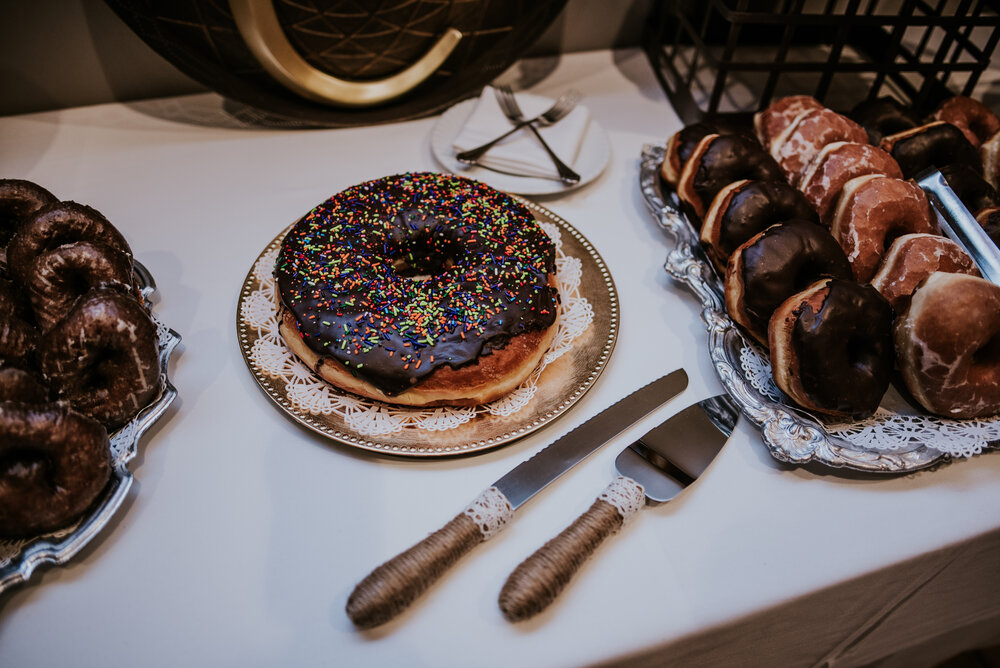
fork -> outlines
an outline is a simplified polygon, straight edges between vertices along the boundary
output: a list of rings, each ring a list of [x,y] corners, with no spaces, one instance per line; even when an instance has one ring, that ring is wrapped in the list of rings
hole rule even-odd
[[[458,153],[455,158],[462,163],[473,164],[495,145],[512,134],[518,131],[530,123],[537,123],[543,127],[554,124],[569,114],[580,100],[580,92],[571,90],[560,96],[550,108],[534,118],[520,121],[508,131],[496,138],[480,146]]]
[[[508,119],[516,123],[526,123],[527,127],[532,131],[552,160],[558,171],[561,180],[568,184],[574,184],[580,182],[580,176],[573,170],[559,159],[543,138],[532,120],[526,121],[513,93],[509,86],[504,85],[495,87],[496,98],[501,109]]]

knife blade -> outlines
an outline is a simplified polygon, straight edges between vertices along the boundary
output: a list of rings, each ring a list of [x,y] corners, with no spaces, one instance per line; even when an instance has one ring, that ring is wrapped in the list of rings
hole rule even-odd
[[[505,618],[512,622],[525,620],[544,610],[567,585],[579,568],[604,540],[619,530],[623,524],[645,505],[669,501],[695,481],[712,463],[731,435],[740,413],[729,395],[718,395],[691,405],[648,432],[622,450],[614,464],[620,476],[606,488],[590,508],[560,534],[537,550],[513,571],[503,586],[498,601]]]
[[[376,568],[357,585],[347,599],[346,614],[358,628],[372,628],[390,620],[405,609],[463,555],[504,528],[512,518],[514,511],[539,491],[633,424],[654,411],[686,388],[689,379],[683,369],[679,369],[640,388],[594,416],[547,446],[534,456],[518,465],[482,493],[463,511],[438,531]]]

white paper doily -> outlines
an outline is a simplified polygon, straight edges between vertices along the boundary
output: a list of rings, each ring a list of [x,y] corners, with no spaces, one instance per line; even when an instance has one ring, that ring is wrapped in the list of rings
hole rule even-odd
[[[279,334],[276,313],[276,291],[272,270],[286,229],[258,257],[246,279],[238,308],[237,324],[245,360],[266,393],[289,415],[309,428],[342,442],[384,452],[412,455],[440,455],[474,451],[496,446],[524,435],[558,416],[581,396],[602,371],[616,339],[618,314],[614,284],[601,258],[580,233],[546,209],[525,201],[552,240],[556,249],[557,283],[561,299],[556,336],[540,364],[520,387],[493,403],[470,407],[415,408],[389,405],[343,392],[320,379],[287,348]]]

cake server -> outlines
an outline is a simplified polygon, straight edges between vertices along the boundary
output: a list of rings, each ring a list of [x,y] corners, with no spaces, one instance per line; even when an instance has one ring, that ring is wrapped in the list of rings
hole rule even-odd
[[[499,604],[504,616],[511,622],[527,619],[544,610],[566,586],[578,569],[607,537],[618,531],[623,524],[646,504],[659,504],[674,498],[704,472],[722,449],[734,428],[740,413],[728,393],[703,400],[684,409],[647,433],[624,449],[617,457],[615,465],[620,476],[608,486],[588,510],[560,534],[540,548],[513,571],[501,590]]]
[[[686,388],[689,379],[683,369],[678,369],[640,388],[586,421],[552,443],[496,481],[463,511],[442,528],[414,546],[378,567],[355,587],[346,604],[347,615],[359,628],[371,628],[387,622],[407,607],[461,557],[474,547],[502,530],[513,517],[514,511],[554,480],[633,424],[654,411]]]

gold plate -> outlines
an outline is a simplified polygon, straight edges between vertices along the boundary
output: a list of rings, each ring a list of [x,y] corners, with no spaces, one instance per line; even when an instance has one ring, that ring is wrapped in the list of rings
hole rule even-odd
[[[619,321],[618,300],[614,282],[602,258],[582,234],[555,213],[533,203],[522,200],[542,225],[554,226],[560,239],[557,261],[564,262],[559,274],[579,272],[578,299],[569,301],[581,304],[590,323],[572,339],[568,349],[533,376],[533,396],[514,413],[496,412],[495,407],[443,408],[413,408],[393,406],[347,394],[321,380],[294,357],[275,332],[277,328],[273,288],[262,276],[270,271],[267,261],[277,252],[291,225],[275,238],[256,259],[243,284],[237,308],[237,332],[245,362],[262,389],[286,416],[315,432],[340,443],[379,453],[412,457],[437,457],[478,452],[504,445],[541,428],[565,412],[592,386],[606,365],[616,342]],[[405,422],[405,426],[391,433],[366,434],[348,422],[359,416],[366,420]],[[313,408],[305,410],[300,394],[292,395],[300,378],[304,383],[321,384],[321,390],[308,398]],[[287,358],[291,367],[284,376],[265,369],[260,360],[277,357]],[[324,401],[333,405],[348,402],[347,410],[332,410]],[[568,307],[560,304],[560,319]],[[441,416],[450,428],[442,428]]]

